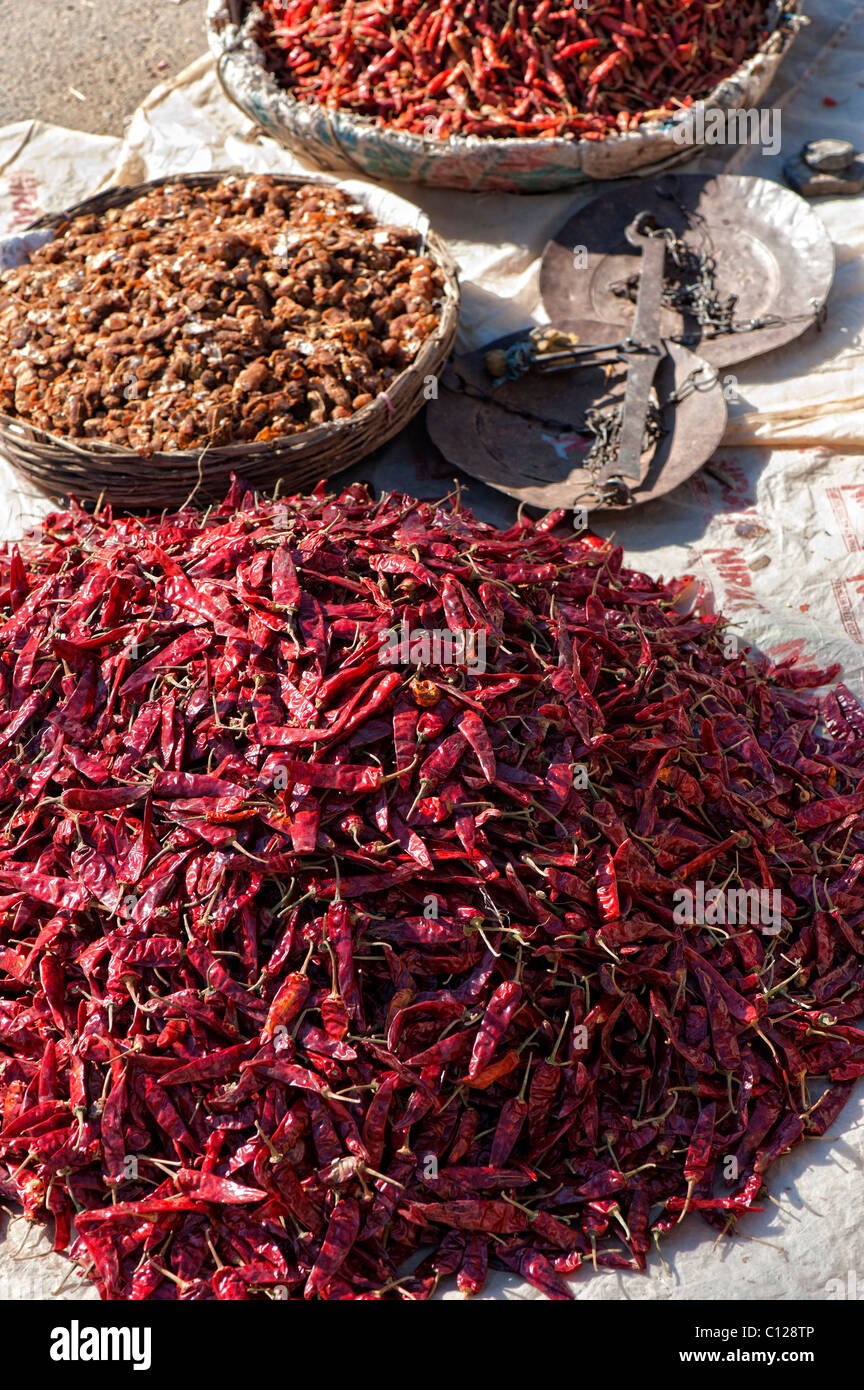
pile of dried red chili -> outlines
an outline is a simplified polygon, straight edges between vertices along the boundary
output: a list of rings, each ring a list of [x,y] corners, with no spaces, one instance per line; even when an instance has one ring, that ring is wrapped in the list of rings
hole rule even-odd
[[[296,98],[375,119],[382,126],[442,138],[458,134],[490,137],[571,136],[598,139],[637,128],[642,121],[660,118],[707,95],[758,49],[767,34],[767,0],[595,0],[584,6],[555,0],[391,0],[384,6],[377,0],[263,0],[251,6],[251,24],[272,71]]]
[[[561,514],[496,532],[458,505],[370,495],[356,484],[340,495],[258,502],[238,487],[219,510],[142,520],[62,511],[0,561],[0,1189],[53,1230],[107,1298],[425,1298],[450,1274],[466,1294],[481,1289],[489,1266],[514,1272],[559,1299],[579,1265],[643,1270],[651,1244],[692,1208],[721,1230],[752,1207],[774,1158],[834,1121],[864,1065],[862,1034],[851,1024],[864,1005],[864,710],[842,685],[815,705],[799,693],[837,673],[766,668],[725,652],[723,621],[694,610],[684,581],[662,583],[622,568],[621,550],[569,531]],[[674,894],[700,886],[781,894],[779,928],[679,921]],[[381,631],[469,633],[487,661],[444,667],[381,664]]]

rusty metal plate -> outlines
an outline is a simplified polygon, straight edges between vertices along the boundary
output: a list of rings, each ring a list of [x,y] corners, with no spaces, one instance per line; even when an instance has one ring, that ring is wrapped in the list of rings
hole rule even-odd
[[[631,182],[611,187],[572,217],[547,247],[541,264],[540,287],[544,307],[553,325],[575,317],[631,326],[636,306],[611,290],[638,270],[638,254],[626,239],[626,228],[642,209],[652,213],[660,225],[670,227],[693,250],[712,253],[716,262],[716,287],[721,298],[737,294],[736,318],[742,321],[775,317],[778,321],[764,328],[713,338],[703,333],[698,322],[664,306],[660,334],[669,340],[685,336],[688,347],[714,366],[725,368],[794,341],[821,317],[834,279],[835,259],[833,244],[819,215],[798,195],[768,179],[731,175],[705,176],[669,173],[655,183]],[[586,248],[587,265],[574,256],[575,248]]]
[[[580,367],[553,373],[532,372],[493,388],[485,366],[485,354],[492,348],[506,349],[525,335],[513,334],[449,364],[439,381],[439,396],[428,405],[427,426],[432,440],[449,462],[505,494],[542,509],[585,507],[589,510],[620,510],[618,506],[600,502],[593,479],[581,463],[592,441],[580,429],[590,406],[621,405],[626,387],[626,363]],[[642,456],[643,481],[630,485],[634,504],[660,498],[691,476],[716,450],[726,429],[727,407],[716,373],[686,348],[670,345],[658,372],[656,386],[666,432],[653,451]],[[619,342],[624,335],[620,326],[568,320],[559,327],[577,333],[580,342],[606,346]],[[683,388],[695,371],[704,388],[675,404],[668,403],[672,393]]]

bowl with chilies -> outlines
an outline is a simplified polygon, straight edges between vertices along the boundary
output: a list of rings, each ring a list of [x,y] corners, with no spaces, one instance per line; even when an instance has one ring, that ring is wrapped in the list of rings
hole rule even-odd
[[[376,0],[208,0],[208,33],[220,81],[228,97],[262,130],[318,169],[353,172],[381,182],[405,181],[472,191],[544,192],[603,179],[650,175],[694,156],[707,144],[718,142],[719,123],[759,106],[804,19],[801,0],[696,0],[685,9],[675,0],[613,0],[601,6],[562,5],[556,0],[465,0],[394,0],[386,9]],[[759,124],[737,118],[728,138],[754,142]]]

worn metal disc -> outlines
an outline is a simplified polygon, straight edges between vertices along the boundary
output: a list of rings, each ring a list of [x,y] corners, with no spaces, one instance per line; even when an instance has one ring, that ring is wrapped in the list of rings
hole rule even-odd
[[[583,462],[592,441],[581,429],[586,411],[593,406],[616,406],[623,402],[627,365],[577,367],[545,375],[534,369],[516,380],[493,386],[485,366],[485,355],[492,347],[505,349],[526,336],[522,333],[507,336],[449,364],[439,381],[439,396],[428,405],[427,426],[432,440],[449,462],[501,492],[542,509],[585,507],[591,510],[616,510],[621,508],[601,501],[595,483]],[[655,383],[666,433],[642,461],[644,476],[639,484],[631,483],[632,505],[661,497],[691,476],[716,450],[726,429],[727,407],[716,373],[686,348],[668,344],[668,355],[660,366]],[[569,320],[557,326],[576,333],[581,343],[604,346],[619,342],[627,333],[620,326]],[[699,373],[700,389],[676,404],[669,403],[670,394],[684,387],[693,373]]]
[[[585,318],[630,326],[636,306],[611,290],[639,270],[639,258],[626,239],[626,228],[641,209],[652,213],[660,225],[670,227],[694,250],[713,253],[716,263],[716,288],[721,298],[737,294],[736,319],[744,322],[776,315],[781,322],[761,329],[713,338],[706,336],[697,321],[664,307],[660,330],[667,339],[686,335],[687,346],[716,367],[726,367],[782,346],[806,331],[822,313],[836,272],[834,250],[823,221],[805,201],[790,190],[766,179],[732,175],[705,176],[669,173],[656,182],[634,182],[613,186],[574,215],[546,247],[541,266],[540,289],[546,312],[556,326],[566,319]],[[576,248],[586,248],[587,266],[574,255]],[[694,225],[688,225],[688,217],[695,213]]]

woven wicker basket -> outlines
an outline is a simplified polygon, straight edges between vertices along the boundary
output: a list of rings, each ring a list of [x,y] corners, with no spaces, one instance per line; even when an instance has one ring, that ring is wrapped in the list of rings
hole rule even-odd
[[[283,482],[283,491],[301,491],[365,458],[400,431],[423,406],[426,379],[438,375],[452,348],[458,324],[460,297],[455,266],[440,238],[427,230],[423,250],[439,264],[445,283],[439,326],[422,347],[415,361],[391,382],[386,393],[348,418],[265,443],[241,443],[195,451],[143,454],[92,439],[85,443],[48,434],[16,419],[0,414],[0,453],[41,492],[54,496],[74,496],[83,501],[103,500],[130,510],[157,510],[177,507],[192,499],[222,500],[234,472],[258,490]],[[42,244],[73,216],[124,206],[152,189],[170,185],[210,187],[237,170],[175,176],[132,187],[113,188],[59,214],[46,215],[15,240],[20,243],[36,232],[35,244]],[[328,180],[294,176],[271,175],[278,183],[294,186]],[[352,189],[358,200],[364,195]]]
[[[228,97],[267,134],[297,154],[307,164],[323,170],[345,171],[386,183],[400,181],[479,192],[494,190],[540,193],[611,178],[649,177],[700,154],[699,143],[680,145],[675,137],[676,125],[671,119],[647,121],[636,130],[604,139],[450,137],[443,139],[384,128],[369,118],[294,98],[266,68],[263,52],[247,28],[253,0],[208,0],[208,36],[219,79]],[[803,0],[772,0],[766,24],[770,32],[761,49],[699,104],[707,111],[758,107],[800,26]]]

